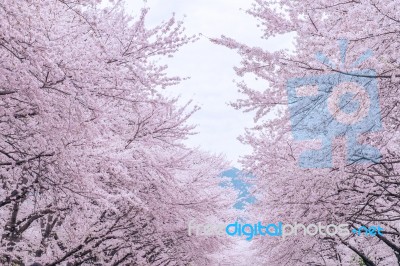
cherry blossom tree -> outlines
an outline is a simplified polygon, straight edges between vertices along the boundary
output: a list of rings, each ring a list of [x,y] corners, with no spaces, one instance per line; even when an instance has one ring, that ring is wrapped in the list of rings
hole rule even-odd
[[[191,262],[200,265],[212,264],[208,254],[221,248],[221,239],[188,238],[186,222],[195,217],[222,216],[230,201],[230,194],[219,190],[217,176],[226,165],[223,159],[185,146],[182,141],[191,135],[193,127],[186,121],[198,108],[191,105],[179,106],[176,99],[163,97],[161,90],[180,82],[180,78],[166,76],[167,66],[159,64],[159,58],[170,57],[182,46],[197,38],[184,35],[182,23],[173,17],[153,28],[148,28],[144,22],[149,9],[143,9],[137,18],[125,14],[122,1],[112,1],[103,8],[101,1],[89,0],[66,1],[62,0],[41,0],[13,1],[5,0],[0,3],[0,213],[0,260],[2,265],[145,265],[183,265]]]
[[[265,82],[265,90],[252,89],[245,81],[237,84],[245,97],[232,105],[246,112],[254,112],[257,125],[240,139],[253,148],[253,153],[243,159],[244,164],[259,178],[258,192],[258,206],[254,211],[256,216],[272,221],[333,224],[348,223],[350,228],[380,224],[384,229],[384,235],[372,238],[352,236],[346,238],[334,237],[298,237],[284,241],[276,239],[261,239],[257,246],[261,245],[260,254],[268,265],[361,265],[397,265],[400,261],[399,208],[399,161],[398,130],[399,102],[398,91],[400,74],[399,49],[399,1],[361,0],[354,1],[326,0],[309,1],[283,0],[274,1],[256,0],[248,13],[257,19],[263,30],[263,39],[269,39],[285,34],[292,37],[294,49],[282,49],[272,52],[260,47],[252,47],[225,36],[212,41],[237,51],[243,61],[235,69],[239,76],[253,76]],[[382,156],[379,160],[364,164],[358,164],[346,162],[347,151],[343,136],[339,136],[334,142],[331,149],[333,166],[326,168],[304,168],[299,166],[299,156],[304,150],[317,149],[319,144],[312,141],[300,141],[293,138],[293,126],[290,122],[289,100],[287,86],[290,79],[338,73],[356,78],[355,69],[373,69],[376,74],[365,77],[378,83],[380,114],[383,125],[382,131],[360,136],[360,142],[377,147]],[[339,39],[348,41],[345,57],[338,44]],[[308,107],[316,108],[320,102],[313,100]],[[360,56],[371,50],[369,58]]]

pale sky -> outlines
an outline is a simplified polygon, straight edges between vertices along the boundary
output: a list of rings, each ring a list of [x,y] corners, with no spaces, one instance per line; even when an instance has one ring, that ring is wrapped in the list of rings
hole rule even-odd
[[[236,75],[232,67],[239,64],[240,58],[235,52],[224,47],[213,44],[206,37],[202,37],[196,43],[186,45],[172,58],[168,60],[169,70],[170,75],[177,75],[190,78],[179,85],[168,89],[167,95],[176,96],[181,96],[181,104],[191,99],[202,108],[191,118],[190,123],[197,125],[197,135],[191,137],[186,143],[190,146],[200,146],[202,150],[218,154],[224,154],[228,160],[232,162],[232,166],[241,167],[237,162],[240,156],[250,153],[251,149],[238,141],[237,137],[244,133],[244,129],[253,125],[252,115],[233,109],[228,103],[241,97],[233,80],[241,81]],[[290,47],[290,40],[286,38],[278,38],[268,41],[261,39],[262,32],[257,27],[257,20],[244,12],[251,6],[252,1],[231,0],[149,0],[145,2],[141,0],[127,0],[127,11],[135,15],[142,6],[150,7],[150,12],[148,18],[148,25],[155,25],[170,18],[174,11],[178,20],[183,20],[188,35],[199,34],[214,38],[223,35],[234,38],[239,41],[266,49],[273,50]],[[249,82],[260,89],[263,89],[264,84],[257,83],[248,78]]]

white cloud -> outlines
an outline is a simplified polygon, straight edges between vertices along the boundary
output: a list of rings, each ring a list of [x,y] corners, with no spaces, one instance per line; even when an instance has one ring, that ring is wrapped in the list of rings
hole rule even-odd
[[[171,89],[167,93],[174,96],[181,95],[182,103],[192,98],[196,104],[203,108],[191,118],[191,123],[198,125],[197,130],[199,134],[190,138],[187,143],[192,146],[201,146],[203,150],[207,150],[216,153],[224,153],[236,166],[238,158],[242,155],[250,153],[250,148],[242,144],[237,140],[238,136],[244,133],[244,128],[252,126],[252,116],[233,109],[228,103],[242,97],[238,92],[233,80],[237,78],[232,68],[240,62],[240,58],[235,52],[223,47],[212,44],[206,37],[201,37],[199,41],[182,48],[175,57],[168,61],[170,75],[190,76],[190,79]],[[188,35],[201,33],[208,37],[218,37],[224,35],[235,38],[240,41],[274,50],[287,45],[288,39],[269,41],[261,40],[261,33],[256,26],[257,21],[243,11],[251,6],[251,1],[246,2],[242,0],[170,0],[166,1],[158,0],[148,0],[145,5],[151,7],[148,24],[155,25],[162,21],[168,19],[174,11],[178,19],[184,19]],[[135,13],[145,4],[139,0],[133,0],[127,4],[128,9]]]

